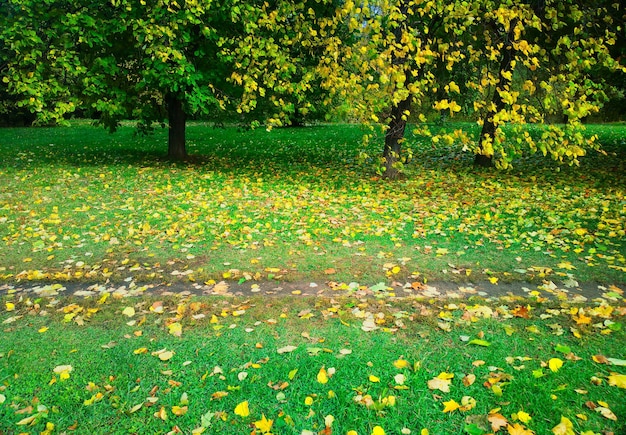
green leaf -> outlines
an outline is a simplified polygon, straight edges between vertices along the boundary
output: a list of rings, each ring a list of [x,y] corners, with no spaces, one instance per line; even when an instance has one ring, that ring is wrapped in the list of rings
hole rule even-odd
[[[565,354],[567,354],[571,353],[571,348],[568,346],[559,344],[555,346],[555,351]]]
[[[491,342],[490,344],[488,341],[480,339],[474,339],[470,341],[469,342],[468,344],[478,345],[479,346],[486,347],[490,346]]]
[[[482,435],[486,433],[478,425],[474,424],[467,424],[464,426],[464,430],[467,434],[472,435]]]

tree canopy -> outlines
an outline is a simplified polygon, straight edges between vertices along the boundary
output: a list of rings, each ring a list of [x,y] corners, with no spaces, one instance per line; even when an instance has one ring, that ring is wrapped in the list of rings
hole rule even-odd
[[[397,177],[401,164],[401,152],[408,121],[416,122],[415,132],[436,142],[457,143],[476,155],[478,164],[508,167],[515,158],[526,152],[540,152],[557,160],[575,163],[595,142],[581,133],[581,120],[597,111],[607,99],[604,78],[625,74],[616,41],[623,37],[624,9],[620,2],[597,2],[534,0],[519,3],[508,0],[455,0],[297,1],[209,2],[198,0],[113,0],[109,2],[10,0],[0,3],[0,64],[4,95],[14,99],[11,103],[37,114],[39,122],[59,122],[78,108],[96,117],[100,123],[113,129],[122,119],[137,119],[141,128],[148,128],[155,122],[169,121],[169,155],[174,158],[185,158],[185,121],[189,115],[206,115],[232,105],[240,113],[253,113],[271,126],[297,123],[302,116],[334,114],[382,127],[385,137],[382,168],[386,177]],[[474,119],[483,127],[478,141],[461,130],[440,135],[424,122],[431,111]],[[530,122],[541,126],[534,136],[524,126]]]

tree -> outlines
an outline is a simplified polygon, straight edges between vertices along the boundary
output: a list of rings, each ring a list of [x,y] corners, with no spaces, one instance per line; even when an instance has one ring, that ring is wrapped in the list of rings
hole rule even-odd
[[[303,0],[298,2],[277,0],[245,8],[238,18],[244,33],[233,35],[225,45],[224,52],[233,62],[233,71],[229,80],[243,90],[236,109],[243,114],[251,114],[255,120],[264,120],[270,128],[276,126],[297,126],[307,119],[322,119],[336,103],[328,98],[328,94],[321,88],[321,80],[317,72],[317,66],[325,51],[327,38],[332,35],[349,37],[344,23],[331,21],[341,2],[336,0]],[[259,47],[255,51],[250,47]]]
[[[350,31],[354,34],[352,45],[339,38],[329,38],[324,59],[320,62],[319,71],[323,78],[323,86],[333,94],[345,99],[351,116],[364,122],[383,122],[385,134],[383,153],[383,175],[388,178],[397,178],[400,173],[402,144],[408,119],[415,108],[419,109],[436,94],[438,87],[437,77],[434,73],[438,65],[443,64],[450,70],[463,59],[460,48],[463,41],[456,36],[467,28],[467,2],[449,2],[439,1],[419,2],[401,0],[397,2],[377,2],[358,4],[348,0],[335,17],[335,22],[348,22]],[[452,112],[460,110],[460,106],[453,101],[446,100],[440,104]],[[417,133],[430,134],[428,128],[423,124],[416,129]],[[453,92],[459,92],[457,84],[452,83],[446,88]],[[419,120],[425,121],[423,114],[419,113]]]
[[[237,1],[213,3],[190,0],[183,2],[168,0],[149,2],[142,0],[115,0],[108,2],[10,0],[11,7],[18,12],[14,18],[5,16],[2,20],[1,40],[9,50],[10,58],[4,78],[10,92],[19,96],[18,105],[27,107],[38,115],[39,122],[62,122],[65,116],[80,106],[88,108],[98,114],[98,122],[114,130],[122,119],[138,119],[140,128],[147,129],[155,122],[162,122],[166,118],[169,124],[169,139],[168,156],[174,159],[186,158],[185,121],[188,114],[206,114],[223,104],[224,98],[218,91],[227,74],[227,64],[220,55],[220,41],[230,31],[239,6]]]
[[[326,56],[320,64],[319,70],[329,91],[346,99],[355,118],[368,122],[381,120],[385,125],[384,176],[397,178],[402,144],[407,119],[411,116],[424,121],[425,104],[433,104],[433,109],[453,115],[461,110],[460,102],[471,96],[474,109],[482,126],[481,138],[474,142],[463,130],[434,136],[425,125],[417,125],[416,133],[432,136],[433,141],[461,142],[465,149],[475,153],[479,164],[494,164],[504,168],[510,166],[514,158],[525,152],[541,152],[560,161],[576,162],[595,141],[583,135],[580,119],[598,110],[603,100],[603,83],[592,76],[593,68],[600,65],[611,70],[625,69],[616,62],[609,49],[615,42],[615,31],[611,29],[609,15],[621,11],[619,3],[609,3],[593,8],[580,6],[574,1],[561,2],[537,0],[533,3],[483,0],[449,2],[397,0],[363,3],[345,2],[334,22],[348,22],[355,35],[352,45],[328,37]],[[529,122],[544,125],[539,139],[532,137],[523,127]],[[567,126],[546,125],[549,118],[560,113],[568,116]],[[440,71],[450,71],[444,77],[463,76],[466,83],[442,82]],[[461,86],[469,92],[461,96]]]
[[[617,70],[621,68],[610,53],[611,46],[615,44],[615,33],[608,26],[612,12],[619,12],[619,4],[595,4],[592,8],[584,2],[552,2],[544,0],[535,0],[528,3],[509,4],[508,2],[494,3],[483,1],[482,25],[484,30],[472,38],[484,46],[481,74],[473,85],[484,97],[474,104],[483,113],[482,128],[478,144],[474,149],[476,156],[475,163],[480,166],[509,166],[513,159],[525,151],[539,151],[557,160],[574,163],[590,148],[595,148],[594,138],[585,138],[580,120],[600,109],[606,98],[603,91],[606,85],[593,71],[599,67]],[[544,129],[538,140],[522,130],[527,122],[545,124],[555,117],[566,120],[566,126],[552,125]],[[511,125],[510,134],[505,132],[506,125]]]

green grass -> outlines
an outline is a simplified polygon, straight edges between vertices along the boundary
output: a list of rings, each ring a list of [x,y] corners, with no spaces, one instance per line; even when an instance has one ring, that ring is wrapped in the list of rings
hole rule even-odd
[[[332,433],[343,434],[350,430],[369,435],[378,424],[390,435],[407,427],[414,435],[427,428],[430,434],[489,433],[488,415],[498,413],[511,425],[522,423],[513,416],[523,410],[533,418],[522,426],[539,434],[550,433],[563,416],[571,420],[577,433],[624,433],[626,417],[624,390],[609,383],[611,373],[626,374],[625,367],[594,362],[593,355],[625,360],[624,305],[605,299],[576,311],[573,303],[508,300],[486,302],[479,298],[462,301],[434,302],[403,300],[274,298],[230,299],[149,298],[135,299],[31,299],[24,294],[5,296],[1,302],[0,383],[0,433],[40,433],[48,422],[54,424],[54,433],[167,433],[176,427],[185,434],[202,425],[202,417],[214,413],[206,433],[242,434],[252,432],[249,425],[265,416],[273,421],[272,434],[318,433],[324,429],[326,416],[333,415]],[[443,372],[454,374],[449,392],[429,389],[428,382]],[[443,414],[444,402],[461,402],[464,395],[476,400],[476,407]],[[608,407],[618,418],[611,421],[589,408],[588,404]],[[360,329],[370,315],[378,319],[378,330],[366,332]],[[234,414],[235,406],[247,400],[251,414],[245,418]],[[63,365],[72,365],[69,379],[62,380],[54,368]],[[162,362],[154,353],[164,348],[174,353],[172,358]],[[181,338],[167,333],[172,322],[182,325]],[[546,365],[555,357],[564,362],[561,368],[552,372]],[[325,385],[317,380],[321,368],[333,374]],[[376,405],[368,407],[354,399],[369,395]],[[173,415],[173,406],[187,406],[187,412],[180,416]],[[390,396],[395,396],[396,406],[379,405]],[[463,378],[471,373],[476,379],[471,385],[464,385]],[[32,425],[17,425],[23,419],[36,415]],[[487,341],[488,347],[470,344],[477,337]],[[401,358],[408,362],[407,367],[396,368],[393,363]],[[163,304],[162,315],[151,309],[156,301]],[[153,415],[163,407],[167,417],[165,421]],[[129,306],[136,311],[130,318],[121,312]],[[399,388],[398,373],[405,376],[404,388]],[[292,352],[278,353],[284,346],[295,346]],[[468,433],[463,429],[472,424],[480,428]],[[485,387],[491,378],[496,389]],[[217,399],[216,392],[229,393]],[[581,313],[590,321],[579,320]]]
[[[218,129],[198,123],[188,126],[189,153],[199,156],[192,163],[175,164],[164,161],[166,130],[147,137],[135,136],[133,128],[125,125],[114,136],[80,121],[70,128],[0,129],[0,278],[7,280],[121,280],[132,276],[138,280],[159,282],[179,279],[172,272],[193,271],[183,278],[199,281],[246,276],[296,281],[328,279],[369,284],[387,280],[482,280],[495,277],[503,281],[566,280],[620,284],[626,282],[626,213],[624,165],[626,129],[625,125],[589,126],[590,133],[598,134],[608,154],[592,153],[583,159],[580,168],[561,167],[548,160],[532,156],[520,160],[512,171],[476,170],[471,165],[472,157],[455,146],[433,146],[416,137],[408,139],[414,155],[406,170],[408,179],[395,182],[382,181],[368,164],[359,161],[361,128],[349,125],[327,125],[298,129],[241,131],[234,128]],[[380,140],[364,151],[376,156]],[[477,129],[468,123],[462,128]]]

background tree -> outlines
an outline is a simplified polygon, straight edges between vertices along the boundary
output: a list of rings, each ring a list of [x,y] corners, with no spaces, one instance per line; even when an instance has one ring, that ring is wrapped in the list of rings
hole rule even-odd
[[[237,111],[256,121],[263,120],[270,126],[298,126],[306,120],[324,119],[338,102],[331,101],[321,85],[321,80],[317,72],[317,66],[325,50],[326,34],[349,37],[344,23],[330,21],[341,2],[336,0],[315,1],[307,0],[296,2],[277,0],[242,9],[242,14],[238,17],[244,30],[242,34],[233,35],[224,46],[223,53],[233,61],[233,71],[229,80],[242,90]],[[255,51],[250,47],[259,47]]]
[[[474,149],[476,156],[475,163],[482,166],[496,165],[506,167],[524,152],[541,152],[557,160],[576,163],[578,158],[595,146],[593,137],[585,137],[580,120],[599,110],[606,99],[603,91],[606,85],[593,71],[600,67],[615,71],[620,68],[610,53],[610,47],[615,44],[615,35],[607,26],[606,15],[612,13],[611,8],[619,8],[618,4],[589,6],[575,2],[553,2],[538,0],[528,3],[510,3],[491,4],[487,0],[480,3],[486,9],[476,18],[483,31],[474,33],[473,40],[485,47],[481,54],[481,72],[471,85],[483,96],[474,104],[482,115],[482,129],[478,143]],[[530,135],[523,125],[529,123],[549,125],[538,138]],[[564,120],[566,125],[551,124],[554,119]]]
[[[9,4],[16,12],[14,17],[3,17],[1,38],[10,58],[3,79],[11,93],[18,96],[18,104],[36,113],[39,122],[60,122],[80,105],[96,115],[99,123],[113,129],[124,119],[139,120],[139,128],[148,129],[155,122],[169,121],[168,156],[175,159],[186,158],[185,123],[188,114],[206,114],[223,104],[224,98],[218,91],[228,73],[226,63],[220,56],[220,39],[230,32],[238,10],[237,2],[210,3],[192,0],[181,2],[165,0],[150,2],[139,0],[114,0],[110,2],[52,1],[10,0]]]
[[[358,4],[348,1],[335,16],[335,22],[349,22],[354,36],[350,45],[328,37],[326,55],[318,68],[330,93],[345,99],[354,118],[367,122],[383,122],[385,126],[384,175],[394,179],[398,174],[400,152],[408,116],[423,122],[427,103],[442,113],[453,115],[473,98],[472,104],[483,130],[478,141],[472,139],[467,132],[458,130],[451,134],[433,135],[423,123],[414,132],[433,136],[433,141],[458,142],[477,155],[477,163],[505,167],[524,152],[541,152],[560,161],[576,162],[594,143],[594,139],[583,136],[580,119],[599,110],[603,101],[603,83],[593,76],[593,68],[600,65],[610,70],[623,69],[611,55],[610,48],[615,42],[614,32],[607,24],[612,20],[605,16],[621,12],[620,4],[612,3],[587,10],[574,2],[538,1],[533,3],[481,0],[448,3],[433,1],[418,2],[399,0]],[[556,114],[567,114],[568,122],[566,126],[546,125]],[[528,122],[545,125],[538,137],[531,136],[525,127]],[[464,83],[442,81],[441,70],[450,71],[442,77],[464,77]]]

